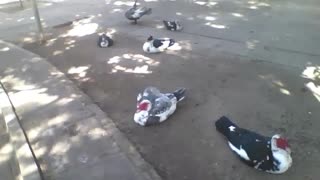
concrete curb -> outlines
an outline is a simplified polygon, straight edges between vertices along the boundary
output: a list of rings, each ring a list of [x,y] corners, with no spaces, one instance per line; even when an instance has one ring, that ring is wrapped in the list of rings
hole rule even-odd
[[[162,180],[162,179],[151,165],[142,158],[140,154],[132,144],[118,128],[117,128],[112,119],[110,119],[96,104],[92,104],[86,107],[90,109],[91,113],[92,111],[96,116],[96,117],[103,128],[108,130],[112,132],[112,137],[120,149],[128,158],[132,163],[135,169],[147,180]],[[81,91],[85,97],[90,99],[90,97],[89,96],[85,94]]]
[[[15,113],[8,96],[4,90],[2,84],[1,85],[0,89],[1,109],[2,113],[6,126],[8,132],[10,137],[10,141],[13,145],[16,157],[17,165],[20,171],[17,179],[24,180],[40,180],[42,179],[37,165],[32,152],[31,148],[28,143],[27,139],[21,127],[18,119]]]
[[[1,179],[10,180],[20,180],[20,171],[18,166],[18,162],[16,156],[14,148],[11,141],[10,140],[10,136],[5,122],[1,108],[0,109],[0,147],[1,145],[0,153],[0,157],[1,161],[0,168]]]
[[[140,179],[151,180],[161,180],[161,178],[151,165],[142,158],[140,154],[122,132],[117,128],[112,119],[108,118],[106,113],[101,110],[96,104],[94,104],[90,97],[82,91],[70,80],[69,80],[65,74],[61,72],[53,65],[45,59],[40,57],[37,55],[24,49],[20,48],[18,49],[22,51],[28,56],[33,57],[37,57],[50,66],[50,71],[55,72],[56,75],[65,80],[63,83],[67,86],[69,86],[71,90],[80,95],[89,103],[83,107],[86,108],[94,114],[96,119],[102,127],[112,133],[111,137],[130,162],[132,166],[135,170],[142,178]],[[5,99],[4,101],[5,106],[2,108],[6,110],[6,117],[5,119],[9,127],[10,125],[10,131],[14,132],[13,137],[18,140],[15,145],[18,153],[20,152],[24,152],[23,148],[27,148],[26,153],[20,154],[24,159],[22,159],[24,164],[19,164],[22,169],[28,166],[28,171],[32,169],[35,171],[34,179],[30,178],[25,180],[41,180],[41,174],[36,163],[33,158],[32,149],[28,146],[26,137],[24,136],[24,132],[21,130],[19,122],[14,111],[6,93],[4,92],[0,92],[0,98]],[[0,40],[0,42],[4,43],[9,47],[16,47],[12,44]],[[22,136],[24,141],[19,142]],[[26,173],[22,170],[21,174]],[[29,158],[25,159],[25,157],[26,156]],[[28,165],[29,162],[30,168]]]

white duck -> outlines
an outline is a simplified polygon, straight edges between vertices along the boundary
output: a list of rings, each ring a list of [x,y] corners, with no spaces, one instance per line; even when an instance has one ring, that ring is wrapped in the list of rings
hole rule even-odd
[[[277,134],[271,137],[267,137],[263,136],[251,131],[241,128],[236,125],[230,120],[224,116],[215,122],[216,129],[221,133],[228,139],[228,143],[231,150],[237,154],[244,163],[250,166],[263,171],[275,174],[280,174],[285,172],[292,166],[291,150],[286,139],[283,138],[278,135]]]
[[[133,6],[133,7],[126,11],[125,16],[127,19],[132,20],[133,20],[135,24],[137,24],[137,20],[141,18],[142,16],[146,15],[150,15],[152,12],[152,8],[142,7],[137,7],[136,2],[137,4],[137,0],[135,0],[135,2]]]
[[[185,98],[185,93],[186,89],[182,88],[177,90],[172,93],[168,93],[164,94],[160,92],[157,88],[153,87],[147,87],[144,91],[138,94],[137,99],[137,109],[134,115],[134,121],[140,125],[143,126],[147,126],[151,125],[158,124],[168,119],[168,117],[174,113],[176,109],[177,105],[177,103]]]
[[[149,37],[145,43],[143,44],[143,48],[144,52],[149,53],[157,53],[165,51],[167,49],[175,44],[175,40],[170,38],[166,38],[154,39],[153,36],[149,36]]]

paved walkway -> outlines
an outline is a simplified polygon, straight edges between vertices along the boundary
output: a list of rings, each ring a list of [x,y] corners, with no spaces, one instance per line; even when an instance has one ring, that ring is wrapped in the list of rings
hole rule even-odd
[[[108,117],[84,94],[77,89],[66,77],[49,63],[35,55],[6,42],[0,41],[0,63],[1,81],[4,85],[19,117],[22,125],[27,134],[33,150],[41,167],[45,179],[74,180],[103,180],[107,179],[114,180],[155,180],[160,179],[151,166],[146,163]]]

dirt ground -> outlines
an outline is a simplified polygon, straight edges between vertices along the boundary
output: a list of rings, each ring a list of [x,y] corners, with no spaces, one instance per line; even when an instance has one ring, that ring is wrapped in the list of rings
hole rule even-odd
[[[61,37],[48,41],[46,45],[32,44],[25,44],[25,48],[47,59],[70,78],[104,110],[115,122],[118,127],[136,146],[145,159],[152,164],[164,180],[258,180],[316,180],[320,175],[320,146],[319,135],[320,120],[319,101],[316,94],[306,87],[307,82],[319,85],[319,77],[307,78],[303,76],[304,68],[294,68],[289,65],[282,65],[259,60],[214,50],[219,47],[213,39],[206,40],[198,35],[188,35],[197,40],[184,45],[182,51],[150,55],[143,53],[141,47],[148,34],[143,35],[138,29],[144,26],[143,22],[136,27],[126,24],[115,36],[115,45],[107,50],[96,47],[97,33],[80,37],[65,37],[59,36],[68,31],[70,27],[61,27],[52,29],[52,37]],[[225,114],[239,125],[270,136],[276,133],[280,133],[287,137],[292,147],[293,165],[289,171],[282,175],[272,175],[260,172],[250,168],[241,163],[230,151],[225,140],[214,128],[214,121]],[[177,112],[167,121],[160,125],[146,128],[136,125],[133,121],[137,93],[148,85],[156,86],[165,91],[171,91],[178,87],[185,87],[188,91],[186,100],[181,103]],[[171,35],[181,41],[181,34]],[[166,34],[165,30],[158,30],[157,34]],[[310,68],[318,65],[310,63]]]
[[[305,86],[306,80],[300,76],[301,72],[296,69],[290,69],[274,64],[251,60],[245,62],[236,56],[218,54],[214,57],[208,57],[190,52],[184,52],[185,58],[169,54],[145,55],[141,52],[141,48],[135,45],[143,43],[131,38],[123,36],[117,40],[117,44],[125,44],[130,47],[130,50],[115,46],[109,49],[100,49],[87,44],[94,44],[97,36],[90,36],[77,42],[77,47],[61,55],[54,56],[50,55],[55,51],[55,45],[48,48],[34,44],[26,46],[26,48],[45,57],[78,84],[80,88],[92,98],[115,122],[118,126],[136,146],[146,160],[152,164],[165,180],[183,179],[193,180],[198,179],[244,179],[248,180],[265,179],[289,179],[293,180],[308,179],[316,179],[319,175],[318,169],[320,160],[319,151],[320,147],[318,130],[320,126],[318,119],[320,117],[319,102]],[[293,151],[294,166],[285,174],[280,176],[270,175],[256,171],[243,165],[229,150],[225,140],[216,131],[213,125],[214,121],[221,115],[227,115],[241,126],[252,129],[267,135],[280,133],[288,137]],[[166,122],[158,126],[145,128],[137,126],[132,120],[135,107],[136,94],[147,85],[153,85],[169,91],[177,87],[186,87],[188,91],[187,99],[179,105],[179,110]],[[126,53],[147,56],[159,64],[149,70],[151,74],[142,74],[118,71],[111,72],[116,69],[114,65],[107,62],[117,54],[127,54]],[[123,58],[120,65],[128,68],[140,63]]]

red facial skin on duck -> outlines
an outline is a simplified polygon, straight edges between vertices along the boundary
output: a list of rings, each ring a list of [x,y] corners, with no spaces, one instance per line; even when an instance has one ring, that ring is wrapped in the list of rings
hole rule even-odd
[[[137,111],[147,111],[149,106],[149,103],[147,102],[143,102],[137,105]]]
[[[278,138],[276,141],[276,143],[277,147],[282,149],[285,150],[290,147],[289,146],[289,145],[287,140],[283,138]]]

